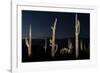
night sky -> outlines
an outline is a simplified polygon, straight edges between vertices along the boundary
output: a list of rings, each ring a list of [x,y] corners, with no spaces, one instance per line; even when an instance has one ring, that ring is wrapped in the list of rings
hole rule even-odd
[[[47,37],[51,37],[52,33],[51,26],[53,26],[55,19],[56,18],[57,18],[56,31],[56,38],[62,39],[63,38],[75,37],[75,15],[76,13],[72,13],[62,12],[52,12],[40,11],[36,11],[22,10],[22,37],[23,39],[28,36],[29,31],[29,27],[31,23],[32,29],[32,38],[35,39],[42,39]],[[89,38],[90,36],[90,14],[88,13],[78,13],[76,14],[78,14],[78,18],[80,21],[80,33],[79,37],[84,38]]]

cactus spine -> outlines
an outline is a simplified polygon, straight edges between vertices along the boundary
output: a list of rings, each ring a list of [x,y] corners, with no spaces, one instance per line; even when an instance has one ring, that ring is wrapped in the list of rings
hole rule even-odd
[[[51,27],[52,31],[52,38],[50,40],[51,51],[51,55],[53,58],[56,52],[57,52],[58,46],[55,42],[55,33],[56,29],[57,17],[54,22],[54,26]]]
[[[25,39],[26,45],[28,48],[28,56],[31,56],[32,52],[32,34],[31,25],[30,23],[29,32],[29,41],[26,37]]]
[[[80,22],[77,17],[77,13],[75,17],[75,23],[76,21],[75,26],[75,43],[76,51],[76,55],[75,55],[77,59],[79,55],[79,46],[78,42],[79,44],[78,40],[79,42],[78,37],[80,33]]]

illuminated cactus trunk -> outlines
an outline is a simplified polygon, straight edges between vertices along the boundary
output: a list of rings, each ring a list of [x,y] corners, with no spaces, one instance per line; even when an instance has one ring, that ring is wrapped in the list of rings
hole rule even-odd
[[[71,39],[69,39],[68,42],[68,49],[69,47],[68,53],[71,53],[72,51],[73,46],[72,43]]]
[[[29,32],[29,41],[26,37],[25,39],[26,45],[28,48],[28,56],[31,56],[32,52],[32,34],[31,25],[30,23]]]
[[[51,56],[54,57],[56,52],[57,52],[58,46],[55,42],[55,35],[56,27],[57,19],[56,17],[54,24],[54,25],[55,26],[51,27],[52,31],[52,38],[50,40],[51,52]]]
[[[80,33],[80,22],[77,17],[77,13],[75,17],[75,23],[76,21],[75,26],[75,50],[76,48],[75,52],[76,50],[75,57],[78,58],[79,54],[79,42],[78,37]]]

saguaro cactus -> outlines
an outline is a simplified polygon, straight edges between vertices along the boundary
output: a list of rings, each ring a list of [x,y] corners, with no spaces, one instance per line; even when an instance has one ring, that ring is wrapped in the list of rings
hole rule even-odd
[[[69,38],[68,43],[69,53],[73,52],[72,51],[73,45],[72,44],[72,40],[70,39]]]
[[[79,45],[78,42],[79,44],[78,40],[79,42],[78,37],[80,33],[80,22],[77,17],[77,13],[75,17],[75,23],[76,21],[75,26],[75,41],[76,53],[76,58],[78,58],[79,54]]]
[[[55,33],[56,29],[57,17],[54,22],[54,26],[51,27],[52,31],[52,38],[50,40],[51,51],[51,55],[53,58],[56,52],[57,52],[58,46],[55,42]]]
[[[28,48],[28,56],[31,56],[32,52],[32,34],[31,25],[30,23],[29,32],[29,41],[28,38],[25,38],[26,45]]]

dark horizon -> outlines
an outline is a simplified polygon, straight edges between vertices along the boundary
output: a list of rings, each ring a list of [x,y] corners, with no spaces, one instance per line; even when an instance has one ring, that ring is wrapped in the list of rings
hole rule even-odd
[[[42,39],[46,38],[51,37],[52,34],[51,25],[52,27],[55,20],[55,18],[57,18],[56,33],[56,38],[59,39],[57,38],[61,39],[64,38],[75,37],[75,15],[76,13],[61,12],[54,12],[40,11],[36,11],[22,10],[22,37],[23,39],[28,36],[29,31],[29,27],[31,23],[32,29],[32,39]],[[80,21],[80,33],[79,37],[82,38],[90,38],[90,14],[88,13],[77,13],[78,14],[78,18]]]

